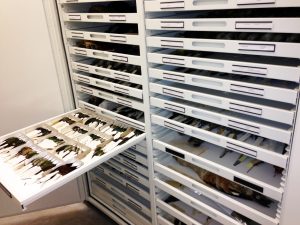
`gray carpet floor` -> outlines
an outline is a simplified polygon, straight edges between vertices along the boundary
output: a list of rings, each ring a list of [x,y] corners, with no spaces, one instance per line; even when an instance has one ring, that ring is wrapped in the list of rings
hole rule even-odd
[[[3,218],[0,219],[0,225],[118,225],[104,214],[89,204],[80,203],[46,210],[15,216]]]

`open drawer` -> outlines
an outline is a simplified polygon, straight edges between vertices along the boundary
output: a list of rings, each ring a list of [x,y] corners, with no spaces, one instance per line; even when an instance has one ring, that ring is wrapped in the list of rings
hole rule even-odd
[[[256,98],[223,92],[219,92],[214,90],[206,89],[165,81],[161,81],[154,83],[150,83],[150,91],[159,94],[200,104],[227,110],[238,113],[263,119],[275,121],[280,123],[291,124],[293,123],[295,111],[295,106],[289,104],[277,102]],[[281,141],[286,143],[290,143],[290,131],[288,131],[287,136],[281,137]],[[281,128],[286,129],[286,127],[284,126]]]
[[[300,24],[300,18],[214,18],[210,19],[186,18],[176,18],[176,14],[172,19],[167,18],[151,19],[146,19],[146,28],[156,30],[171,30],[202,31],[216,31],[239,32],[258,32],[281,33],[300,33],[300,27],[296,24]]]
[[[69,51],[71,54],[83,56],[111,61],[125,63],[136,65],[141,65],[141,63],[140,56],[132,55],[128,54],[124,54],[115,52],[104,51],[91,49],[76,47],[69,47]]]
[[[198,10],[206,10],[227,9],[231,9],[254,8],[259,8],[280,7],[300,7],[300,0],[226,0],[228,1],[212,0],[208,1],[198,0],[193,1],[187,0],[153,0],[151,1],[145,1],[145,11],[148,12],[171,11]],[[78,0],[81,1],[83,0]]]
[[[156,68],[149,68],[149,76],[152,78],[170,81],[173,82],[186,84],[199,87],[232,93],[265,99],[283,102],[292,104],[296,105],[298,94],[298,87],[297,83],[292,83],[283,81],[275,80],[270,80],[253,77],[240,76],[236,75],[212,72],[208,71],[199,71],[191,69],[176,68],[171,70],[168,70],[169,65]]]
[[[201,140],[227,149],[236,152],[271,164],[285,169],[288,158],[288,156],[284,153],[285,149],[285,145],[281,143],[274,141],[251,135],[243,132],[237,135],[237,139],[235,139],[219,134],[219,129],[223,129],[221,127],[217,127],[210,131],[205,128],[206,124],[201,128],[196,127],[176,120],[177,119],[170,119],[167,117],[160,115],[151,115],[152,123],[175,131],[181,133],[194,137]]]
[[[90,74],[86,74],[73,72],[72,77],[75,81],[94,86],[107,90],[115,92],[119,94],[126,95],[132,97],[138,98],[139,99],[143,99],[142,86],[137,84],[132,84],[125,81],[117,81],[112,79],[106,78],[95,78],[88,75]]]
[[[107,23],[137,23],[138,19],[138,17],[137,13],[64,13],[63,15],[63,19],[64,21],[77,22],[88,22]]]
[[[300,77],[299,72],[300,70],[299,65],[299,61],[295,60],[288,60],[290,61],[279,59],[280,60],[271,59],[265,59],[263,64],[262,60],[258,60],[253,56],[247,56],[241,55],[237,56],[224,54],[212,53],[206,56],[207,55],[199,56],[201,57],[178,55],[175,50],[170,49],[159,51],[152,53],[148,53],[148,60],[150,63],[154,63],[175,66],[204,70],[236,74],[257,77],[281,80],[290,81],[298,83]],[[273,64],[276,62],[278,64]]]
[[[89,29],[91,31],[79,30],[81,29],[73,30],[67,30],[66,33],[66,37],[69,38],[81,39],[94,41],[115,43],[126,44],[137,45],[139,42],[139,36],[136,34],[126,34],[110,33],[106,33],[104,29],[100,27],[100,31],[99,28]]]
[[[299,58],[298,52],[300,51],[300,43],[271,42],[261,41],[239,40],[225,40],[219,39],[195,38],[184,38],[173,36],[172,33],[169,33],[164,36],[160,37],[154,36],[147,37],[147,43],[149,47],[157,47],[159,48],[164,47],[176,49],[181,49],[199,51],[221,52],[225,53],[244,54],[256,55],[271,56],[280,57]]]
[[[230,195],[216,189],[204,183],[201,179],[196,172],[187,166],[183,166],[176,162],[176,160],[172,158],[167,158],[167,160],[163,160],[160,162],[156,162],[154,166],[156,172],[163,175],[167,179],[174,181],[182,186],[188,187],[195,192],[200,193],[211,200],[215,201],[232,210],[248,218],[261,224],[268,225],[273,225],[278,223],[276,216],[277,210],[277,206],[278,202],[274,201],[268,206],[262,205],[252,199],[245,199],[245,197],[238,197],[239,194],[243,192],[239,189],[242,192],[236,193],[236,196]],[[264,197],[266,201],[270,200],[262,195],[258,194],[261,202],[263,202]],[[251,191],[249,190],[248,194],[250,196]],[[253,191],[252,193],[253,197],[255,195]]]
[[[72,62],[72,69],[75,70],[101,76],[111,78],[118,80],[125,81],[137,84],[142,84],[142,76],[140,75],[133,74],[124,72],[100,67],[92,65],[92,61],[90,60],[86,60],[85,63],[81,62]]]
[[[1,147],[0,152],[0,181],[1,185],[11,197],[15,197],[24,208],[28,205],[72,180],[129,148],[145,139],[145,134],[114,120],[113,118],[78,109],[9,134],[0,138]]]
[[[94,88],[92,88],[88,86],[76,84],[75,87],[78,92],[80,92],[97,97],[113,102],[117,103],[121,105],[127,106],[141,111],[144,111],[144,106],[142,102],[129,98],[124,97],[120,95],[112,94],[114,93],[104,91]]]

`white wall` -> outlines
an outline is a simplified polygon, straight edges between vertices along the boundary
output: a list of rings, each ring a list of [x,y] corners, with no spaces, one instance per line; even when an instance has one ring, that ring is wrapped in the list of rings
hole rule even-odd
[[[47,27],[42,1],[40,0],[32,0],[28,1],[20,0],[1,0],[0,15],[0,31],[1,33],[0,42],[0,108],[1,112],[0,117],[0,135],[7,133],[26,126],[43,120],[63,112],[63,106],[56,73]]]

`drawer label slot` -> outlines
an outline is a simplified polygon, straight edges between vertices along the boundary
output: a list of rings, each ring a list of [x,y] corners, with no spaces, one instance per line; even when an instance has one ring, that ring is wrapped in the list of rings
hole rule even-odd
[[[132,107],[132,102],[131,101],[119,98],[117,98],[117,103],[130,107]]]
[[[274,44],[268,44],[246,43],[239,43],[239,51],[246,51],[263,52],[275,52],[276,50],[276,45]]]
[[[183,1],[166,1],[164,2],[160,2],[160,9],[181,9],[185,8],[185,2]]]
[[[260,128],[256,126],[250,125],[244,123],[238,122],[231,120],[228,121],[228,126],[235,128],[237,128],[246,132],[249,132],[254,133],[258,135],[260,134]]]
[[[139,194],[139,190],[138,189],[134,187],[130,184],[126,182],[126,188],[130,190],[135,192],[135,193]]]
[[[164,103],[164,107],[165,109],[181,113],[185,113],[185,108],[183,107],[173,105],[168,103]]]
[[[95,112],[96,112],[96,109],[94,107],[90,106],[83,104],[85,105],[83,105],[85,109]]]
[[[121,87],[115,86],[114,85],[114,90],[115,92],[127,95],[129,95],[130,91],[127,89]]]
[[[245,74],[252,75],[257,75],[266,76],[268,73],[268,69],[264,67],[258,67],[248,66],[240,65],[234,64],[236,65],[232,65],[232,72]]]
[[[262,114],[262,109],[254,107],[247,106],[239,104],[233,103],[230,102],[229,109],[240,112],[242,112],[250,114],[257,115],[261,116]]]
[[[114,74],[114,78],[117,79],[126,81],[130,81],[130,77],[128,75],[120,74],[115,72]]]
[[[68,19],[71,20],[75,21],[73,20],[77,21],[80,21],[81,19],[81,15],[77,15],[76,14],[72,15],[68,15]]]
[[[235,29],[237,30],[241,29],[242,30],[244,29],[249,30],[247,29],[254,30],[272,30],[273,28],[273,22],[271,21],[236,21],[235,24]]]
[[[168,73],[165,73],[164,71],[163,75],[163,79],[180,82],[184,82],[183,83],[185,82],[185,77],[184,75],[180,75]]]
[[[176,65],[184,66],[185,64],[185,59],[172,58],[168,57],[162,57],[162,63],[166,63]]]
[[[247,5],[254,5],[269,4],[275,4],[276,2],[276,0],[237,0],[237,4],[238,6]]]
[[[72,39],[73,38],[84,38],[84,33],[80,32],[71,32]]]
[[[85,83],[90,84],[90,79],[88,78],[77,76],[77,81]]]
[[[256,158],[257,156],[257,151],[241,146],[230,142],[227,142],[226,147],[227,149],[232,150],[239,153],[244,154],[248,156]]]
[[[230,86],[230,90],[234,92],[243,93],[250,95],[257,96],[264,96],[265,94],[265,93],[264,89],[261,88],[257,88],[245,86],[232,84]]]
[[[74,54],[81,55],[82,55],[86,56],[87,55],[87,51],[82,49],[74,49]]]
[[[185,159],[185,155],[181,153],[180,153],[168,148],[165,148],[165,151],[168,153],[180,158]]]
[[[164,121],[164,126],[168,128],[176,131],[182,133],[186,132],[185,131],[184,127],[176,125],[167,121]]]
[[[109,15],[109,20],[112,21],[124,21],[125,23],[126,20],[126,16],[124,15]]]
[[[169,47],[180,48],[184,48],[184,43],[183,41],[167,40],[161,40],[161,47]]]
[[[183,92],[170,89],[166,88],[163,88],[162,91],[162,93],[167,95],[172,96],[183,99],[184,98],[184,94]]]
[[[265,192],[263,191],[265,190],[261,187],[257,185],[251,183],[240,178],[234,176],[234,181],[248,187],[261,193]]]
[[[81,91],[87,94],[93,95],[93,90],[86,88],[81,86],[80,89]]]
[[[110,38],[111,42],[117,42],[126,43],[127,41],[127,37],[126,36],[114,35],[110,35]]]
[[[115,55],[112,55],[112,60],[120,62],[128,62],[128,57]]]
[[[161,21],[161,28],[184,28],[184,21]]]

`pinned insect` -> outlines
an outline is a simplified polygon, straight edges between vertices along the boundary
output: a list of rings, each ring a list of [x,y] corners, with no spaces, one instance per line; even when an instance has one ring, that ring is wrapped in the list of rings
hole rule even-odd
[[[10,137],[3,141],[2,142],[0,145],[0,153],[6,153],[15,148],[24,144],[25,144],[25,141],[22,140],[16,137]]]
[[[59,138],[55,136],[50,136],[52,137],[49,137],[40,142],[38,145],[40,147],[47,150],[52,150],[63,143],[64,143],[64,140]]]
[[[32,139],[34,139],[45,136],[51,133],[52,132],[44,128],[40,127],[39,127],[34,130],[26,134],[27,136],[28,137]]]
[[[189,163],[181,159],[177,158],[176,157],[176,161],[183,166],[188,167],[195,171],[203,182],[227,194],[237,197],[245,199],[254,201],[265,207],[269,207],[272,202],[273,201],[259,193],[252,190],[241,185],[226,179],[213,173]]]

